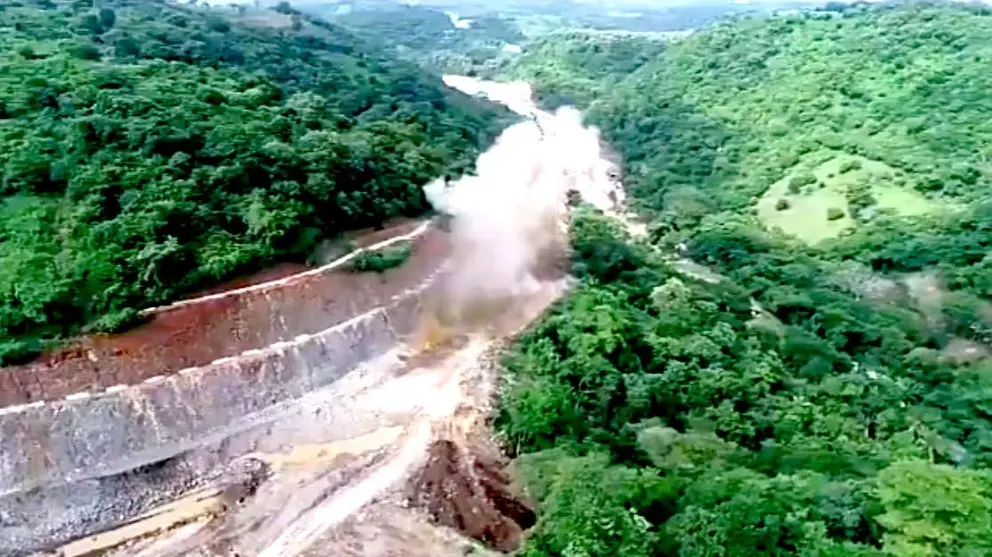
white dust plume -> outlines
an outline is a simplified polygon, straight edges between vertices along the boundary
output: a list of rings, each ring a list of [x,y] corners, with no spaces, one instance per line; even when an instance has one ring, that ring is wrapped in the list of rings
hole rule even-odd
[[[570,190],[576,192],[585,200],[604,210],[610,210],[621,201],[614,166],[602,155],[598,131],[582,125],[580,114],[573,109],[562,109],[553,114],[540,110],[533,104],[527,84],[498,84],[465,78],[446,78],[446,83],[474,94],[483,93],[529,118],[506,129],[491,148],[478,158],[475,174],[450,183],[439,180],[424,187],[428,200],[439,211],[451,216],[452,242],[451,272],[442,285],[441,303],[447,313],[462,321],[489,318],[492,312],[508,310],[516,301],[536,293],[549,282],[547,270],[560,260],[567,247],[567,201]]]

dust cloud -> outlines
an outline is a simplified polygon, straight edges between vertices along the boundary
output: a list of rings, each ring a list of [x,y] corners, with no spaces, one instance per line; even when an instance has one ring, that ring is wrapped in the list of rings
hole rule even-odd
[[[577,192],[584,200],[608,212],[623,200],[613,165],[602,154],[597,130],[583,126],[579,112],[565,107],[553,114],[539,109],[532,103],[530,87],[521,83],[501,84],[457,76],[445,76],[445,83],[470,94],[483,95],[528,118],[506,129],[491,148],[479,157],[474,174],[449,183],[441,179],[425,186],[426,196],[435,209],[451,217],[452,254],[447,275],[439,282],[432,304],[432,318],[445,327],[476,329],[497,322],[543,290],[562,285],[567,247],[567,203],[570,192]]]

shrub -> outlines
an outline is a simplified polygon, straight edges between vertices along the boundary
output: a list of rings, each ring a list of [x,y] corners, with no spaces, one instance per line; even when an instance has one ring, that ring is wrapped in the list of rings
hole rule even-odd
[[[781,168],[786,169],[791,168],[800,162],[800,157],[793,153],[786,153],[781,156],[780,160],[780,164]]]
[[[0,341],[0,366],[17,365],[28,363],[35,358],[39,354],[43,347],[41,342],[34,338],[27,338],[29,339],[7,340]]]
[[[375,251],[364,251],[356,255],[351,265],[351,270],[355,272],[373,272],[380,273],[392,268],[398,267],[408,260],[412,252],[412,244],[406,242],[396,246],[389,247]]]
[[[110,8],[102,8],[99,13],[99,21],[101,26],[104,30],[111,29],[115,25],[116,21],[116,14],[114,10]]]
[[[860,183],[848,187],[846,194],[848,204],[854,214],[856,214],[860,211],[869,207],[874,206],[877,202],[872,192],[871,187],[867,184]]]
[[[140,313],[137,309],[131,308],[125,308],[101,316],[84,327],[84,332],[115,333],[119,333],[139,325],[146,322],[147,318]]]
[[[218,17],[210,19],[207,23],[208,28],[213,31],[221,33],[227,33],[231,28],[229,23],[223,19]]]
[[[102,34],[104,30],[97,15],[93,14],[86,14],[78,20],[77,26],[79,30],[85,33],[96,35]]]
[[[188,24],[188,20],[184,17],[178,14],[174,14],[169,16],[166,20],[167,24],[180,28],[186,28]]]
[[[791,205],[789,201],[785,198],[781,198],[775,203],[775,208],[777,211],[781,211],[789,209]]]
[[[859,170],[863,167],[862,162],[856,159],[846,161],[839,166],[839,171],[842,175],[852,171]]]
[[[129,37],[123,37],[115,43],[115,52],[118,57],[135,57],[141,54],[140,45],[133,39]]]
[[[89,44],[78,44],[73,50],[74,57],[84,60],[98,60],[101,58],[101,54],[99,50],[96,46]]]
[[[788,187],[790,193],[797,194],[801,192],[803,187],[816,183],[818,179],[811,173],[805,172],[796,175],[790,179]]]

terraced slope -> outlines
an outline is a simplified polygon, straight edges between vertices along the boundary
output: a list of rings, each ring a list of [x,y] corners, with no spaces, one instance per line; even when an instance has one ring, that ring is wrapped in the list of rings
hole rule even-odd
[[[547,114],[528,103],[530,89],[517,87],[524,99],[503,99],[538,119],[515,125],[479,161],[480,175],[459,180],[448,189],[429,188],[434,202],[453,216],[448,225],[404,226],[379,243],[410,241],[413,248],[406,264],[378,275],[356,274],[338,265],[219,292],[156,309],[150,324],[114,338],[82,340],[68,358],[46,358],[51,367],[10,371],[37,375],[35,402],[10,401],[0,414],[0,514],[0,554],[52,549],[65,556],[107,551],[119,555],[303,555],[336,547],[335,554],[380,555],[401,546],[408,556],[458,554],[465,541],[432,523],[453,528],[494,549],[511,550],[535,518],[530,506],[510,489],[504,461],[488,432],[489,409],[498,376],[491,359],[501,340],[532,320],[568,286],[560,266],[567,193],[573,189],[608,210],[620,198],[611,164],[598,153],[598,138],[571,113]],[[53,377],[70,369],[82,391],[73,391]],[[155,347],[155,337],[178,340]]]
[[[284,261],[305,261],[343,232],[382,225],[397,217],[420,217],[428,208],[421,186],[438,176],[463,173],[502,127],[500,111],[444,87],[440,80],[331,24],[291,12],[200,8],[150,0],[92,3],[30,0],[2,6],[0,13],[0,335],[0,364],[25,363],[40,349],[80,331],[114,331],[133,326],[143,308],[165,304],[232,277]]]

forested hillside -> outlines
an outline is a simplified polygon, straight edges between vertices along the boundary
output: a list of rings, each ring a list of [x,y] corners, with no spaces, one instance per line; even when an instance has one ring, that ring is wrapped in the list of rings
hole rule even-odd
[[[526,51],[500,69],[506,78],[524,80],[532,84],[538,101],[547,108],[555,108],[565,104],[587,107],[594,101],[604,97],[636,70],[645,64],[654,60],[664,51],[667,41],[663,35],[649,36],[622,34],[597,33],[586,30],[570,30],[551,33],[528,43]]]
[[[438,9],[400,4],[388,8],[381,6],[354,9],[345,14],[334,17],[334,21],[350,28],[369,41],[376,41],[394,48],[398,55],[414,61],[432,70],[443,73],[473,74],[494,66],[503,54],[506,45],[517,45],[523,41],[524,37],[511,19],[505,19],[492,14],[473,17],[463,28],[455,27],[448,14]]]
[[[39,1],[0,4],[0,337],[0,363],[29,354],[46,342],[87,326],[98,331],[126,325],[141,307],[166,301],[201,286],[278,259],[305,258],[320,241],[350,229],[379,225],[394,216],[419,214],[427,209],[420,185],[441,174],[462,172],[501,127],[502,112],[444,88],[438,79],[367,44],[341,28],[293,11],[203,10],[150,1],[92,3]]]
[[[989,106],[992,15],[983,7],[914,4],[838,9],[781,17],[727,22],[666,46],[631,73],[622,60],[607,62],[595,35],[546,49],[562,57],[520,59],[548,97],[576,99],[624,159],[627,185],[652,231],[650,241],[634,242],[602,217],[586,214],[572,223],[576,271],[583,285],[524,337],[506,361],[510,374],[498,423],[531,494],[541,503],[541,520],[525,547],[524,555],[739,557],[762,555],[962,557],[992,554],[992,311],[989,273],[992,230]]]
[[[720,1],[673,5],[667,3],[619,2],[606,3],[561,1],[545,2],[474,2],[434,0],[415,4],[377,0],[343,0],[330,3],[316,2],[303,4],[305,9],[351,29],[366,39],[394,48],[399,55],[435,71],[450,73],[492,76],[517,57],[517,47],[526,44],[525,55],[534,60],[547,60],[557,54],[546,50],[574,46],[580,42],[567,35],[574,33],[607,33],[617,37],[643,34],[659,37],[692,29],[731,14],[741,14],[790,7],[791,3],[761,3],[755,6]],[[634,60],[650,58],[651,52],[618,52],[614,55],[629,54]],[[585,61],[599,65],[598,57],[586,57]]]

